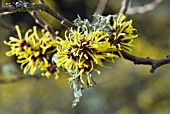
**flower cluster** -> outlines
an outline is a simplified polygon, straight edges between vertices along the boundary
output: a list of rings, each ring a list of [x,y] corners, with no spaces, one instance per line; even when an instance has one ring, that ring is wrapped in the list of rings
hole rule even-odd
[[[42,33],[41,37],[37,32],[37,29],[34,25],[33,29],[34,30],[30,29],[26,32],[24,37],[22,37],[21,32],[18,26],[14,27],[16,28],[18,34],[18,38],[12,37],[12,35],[9,39],[11,40],[8,42],[4,41],[5,44],[9,46],[10,46],[11,50],[5,53],[8,56],[16,55],[18,59],[17,62],[20,63],[21,63],[21,70],[22,68],[25,75],[28,71],[32,76],[35,72],[37,67],[41,70],[46,72],[41,74],[44,76],[47,76],[48,78],[51,74],[55,74],[56,78],[59,76],[57,75],[58,71],[56,65],[52,64],[51,59],[53,54],[57,52],[57,44],[55,40],[51,37],[49,32],[45,32],[45,31],[43,28],[41,32]]]
[[[132,48],[133,46],[133,44],[132,43],[134,38],[135,38],[139,35],[135,35],[134,32],[135,31],[136,31],[135,27],[134,29],[132,25],[132,20],[128,21],[125,21],[126,17],[124,15],[120,15],[120,16],[112,18],[111,19],[110,21],[109,19],[109,23],[108,25],[111,31],[111,35],[109,41],[111,45],[115,45],[117,48],[118,53],[121,55],[120,51],[123,50],[129,53],[132,52],[131,46]]]
[[[103,61],[109,61],[114,62],[114,58],[122,57],[121,53],[121,49],[127,52],[131,52],[132,51],[131,47],[133,46],[133,39],[137,37],[138,36],[134,33],[136,30],[132,25],[132,20],[128,21],[124,21],[126,17],[123,14],[118,16],[116,15],[103,16],[99,15],[94,15],[97,19],[98,21],[92,25],[87,19],[83,20],[79,17],[74,21],[75,25],[78,26],[77,30],[71,30],[66,32],[65,39],[60,39],[58,52],[56,53],[54,57],[54,61],[57,65],[59,67],[61,66],[67,70],[71,75],[71,79],[81,78],[80,79],[80,81],[84,84],[83,78],[83,74],[85,74],[87,78],[88,85],[92,86],[92,81],[91,72],[95,70],[96,72],[95,66],[99,66],[103,67]],[[98,71],[98,74],[100,74],[100,71]],[[68,34],[66,33],[69,32]]]
[[[95,15],[98,21],[94,24],[90,24],[90,23],[87,19],[83,20],[79,17],[74,21],[75,24],[78,28],[75,30],[71,29],[65,33],[65,39],[63,39],[59,38],[59,42],[58,51],[53,57],[53,61],[55,62],[58,67],[62,67],[63,68],[70,74],[70,78],[69,79],[71,87],[74,89],[74,93],[75,99],[73,102],[74,106],[78,102],[82,95],[83,89],[83,84],[85,84],[84,78],[85,80],[86,78],[87,85],[92,86],[95,84],[92,77],[92,71],[97,71],[98,74],[100,74],[100,71],[96,69],[96,66],[104,67],[108,68],[102,63],[106,61],[109,62],[114,62],[114,59],[117,58],[122,57],[121,53],[121,49],[129,53],[133,50],[131,48],[133,45],[133,39],[137,37],[138,36],[134,33],[136,30],[132,25],[132,20],[128,21],[125,21],[126,16],[122,15],[111,15],[107,16]]]
[[[104,65],[104,62],[114,62],[114,59],[122,57],[121,52],[122,50],[129,53],[132,51],[131,47],[133,47],[133,39],[137,37],[137,34],[135,34],[136,29],[132,25],[132,20],[128,21],[124,20],[127,18],[123,15],[107,15],[109,16],[93,15],[98,19],[96,23],[91,24],[87,19],[83,20],[79,17],[73,22],[77,27],[77,29],[70,29],[65,32],[65,38],[57,37],[57,41],[51,37],[49,32],[42,30],[41,35],[38,35],[36,27],[32,29],[28,30],[23,39],[20,30],[17,25],[16,28],[18,34],[18,38],[10,37],[10,41],[8,42],[5,41],[5,44],[10,46],[11,50],[5,54],[8,56],[16,55],[18,59],[17,62],[21,64],[21,69],[23,69],[25,74],[28,72],[33,75],[37,67],[46,72],[41,74],[48,77],[54,74],[58,79],[58,75],[59,70],[57,69],[61,68],[68,72],[70,75],[69,81],[71,86],[74,90],[75,99],[73,102],[74,107],[80,99],[84,90],[83,86],[86,82],[89,88],[95,84],[92,77],[92,72],[95,71],[100,75],[100,71],[96,69],[96,66],[108,68],[108,67]]]
[[[82,32],[80,27],[79,26],[77,30],[70,30],[67,36],[67,31],[65,37],[66,38],[65,40],[61,39],[60,38],[59,45],[60,45],[58,51],[55,55],[53,60],[59,68],[60,66],[64,67],[71,75],[71,78],[69,79],[73,80],[79,77],[81,82],[84,84],[83,77],[84,73],[86,75],[87,79],[88,85],[92,86],[93,84],[91,77],[91,73],[92,71],[97,71],[99,75],[100,73],[100,71],[96,70],[95,67],[96,66],[104,66],[103,64],[103,60],[109,60],[113,62],[113,58],[118,57],[116,54],[112,53],[112,52],[116,50],[116,47],[112,45],[110,45],[109,38],[109,34],[106,33],[99,29],[94,31],[95,32],[88,32],[86,26],[83,26],[84,30],[86,30],[87,31]]]

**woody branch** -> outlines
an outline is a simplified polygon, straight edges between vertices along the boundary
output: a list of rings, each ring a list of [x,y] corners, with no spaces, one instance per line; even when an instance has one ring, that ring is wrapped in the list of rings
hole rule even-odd
[[[76,26],[74,24],[62,16],[58,13],[57,13],[51,9],[48,5],[42,2],[44,4],[34,4],[36,3],[30,4],[26,2],[24,2],[19,4],[18,5],[18,6],[14,4],[15,5],[9,5],[11,4],[3,6],[0,8],[0,14],[3,15],[3,13],[7,13],[11,12],[13,13],[18,12],[22,12],[35,11],[33,10],[39,11],[43,11],[47,13],[53,17],[64,26],[68,28],[74,27],[73,28]]]
[[[170,62],[170,57],[168,54],[165,58],[157,59],[157,60],[149,58],[150,57],[144,58],[140,57],[124,52],[126,51],[121,51],[121,53],[125,59],[129,60],[130,61],[134,62],[134,64],[143,65],[151,65],[152,68],[151,68],[150,72],[153,73],[157,68],[166,64],[169,64]],[[130,1],[130,0],[122,0],[122,5],[120,9],[119,14],[124,14],[125,16],[128,10],[128,8]],[[160,1],[162,0],[158,0]]]
[[[49,7],[43,0],[40,0],[40,3],[42,4],[29,4],[29,5],[25,7],[25,6],[16,7],[11,5],[3,6],[0,8],[0,13],[9,12],[14,12],[21,11],[19,12],[35,11],[33,10],[39,11],[43,11],[47,13],[52,16],[63,25],[67,27],[68,28],[72,28],[70,27],[76,28],[76,26],[71,22],[59,14],[55,12],[51,9]],[[126,53],[125,51],[121,51],[122,54],[124,58],[135,63],[135,64],[146,65],[151,65],[152,67],[150,71],[152,73],[159,67],[170,63],[170,56],[166,56],[165,58],[159,59],[157,60],[149,58],[150,57],[146,58],[138,57],[134,55]],[[122,0],[122,5],[120,9],[119,14],[124,14],[126,15],[130,1],[131,0]]]

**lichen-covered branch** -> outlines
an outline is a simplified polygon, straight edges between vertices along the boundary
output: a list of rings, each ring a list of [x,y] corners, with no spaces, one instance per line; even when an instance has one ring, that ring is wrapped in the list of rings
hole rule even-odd
[[[30,11],[32,16],[35,18],[36,22],[49,31],[54,38],[56,37],[56,34],[55,34],[53,29],[42,19],[41,18],[36,11],[43,11],[49,14],[57,19],[60,23],[69,28],[74,27],[72,28],[76,28],[76,27],[73,23],[69,21],[65,18],[59,14],[55,12],[51,9],[49,7],[43,0],[39,0],[41,4],[30,4],[26,2],[22,2],[26,4],[14,5],[9,5],[11,4],[2,7],[1,9],[0,7],[0,13],[9,12],[17,12],[17,11],[21,12],[25,12]],[[157,60],[152,59],[148,58],[143,58],[139,57],[129,54],[124,51],[121,51],[122,54],[125,59],[132,61],[136,64],[151,65],[152,67],[151,72],[155,72],[154,71],[156,68],[166,64],[169,64],[170,62],[170,57],[168,56],[165,58]],[[129,7],[128,7],[131,0],[122,0],[122,5],[120,9],[119,14],[126,14],[127,12]],[[155,0],[152,4],[154,7],[159,4],[162,0]],[[102,0],[101,0],[99,4],[99,6],[102,2]],[[147,7],[150,5],[148,4],[146,5],[148,5]],[[104,2],[107,3],[107,1]],[[97,11],[99,11],[98,9]]]
[[[58,13],[57,13],[50,8],[47,4],[38,4],[32,3],[34,4],[30,4],[26,2],[25,3],[21,3],[16,5],[17,4],[11,4],[13,5],[9,4],[7,5],[2,7],[1,9],[0,7],[0,14],[3,13],[1,14],[8,12],[8,13],[10,12],[14,12],[12,13],[16,12],[20,12],[35,11],[33,10],[39,11],[43,11],[47,13],[53,17],[63,25],[68,28],[74,27],[73,28],[76,26],[74,24],[62,16]]]
[[[170,62],[170,57],[168,54],[165,58],[157,59],[157,60],[149,58],[150,57],[144,58],[135,56],[125,52],[126,51],[121,51],[121,53],[125,59],[129,60],[133,62],[135,63],[133,64],[144,65],[151,65],[152,67],[150,71],[152,73],[159,67],[165,65],[165,64],[169,64]]]
[[[100,0],[94,13],[95,14],[97,14],[102,15],[104,11],[107,4],[108,0]],[[95,23],[97,20],[95,17],[92,22],[93,23]]]
[[[21,31],[18,26],[15,26],[18,36],[16,37],[11,36],[8,42],[4,41],[5,44],[9,46],[11,50],[5,53],[7,56],[11,56],[15,55],[17,58],[17,62],[21,64],[21,69],[23,69],[23,73],[33,75],[38,67],[41,70],[42,74],[40,75],[48,77],[55,76],[55,79],[58,79],[60,70],[64,70],[70,74],[69,83],[71,88],[73,88],[75,100],[72,102],[74,107],[80,100],[84,92],[84,86],[86,83],[87,87],[92,87],[96,84],[94,83],[93,78],[92,72],[95,71],[100,75],[100,70],[93,68],[98,66],[103,67],[107,67],[103,64],[104,60],[114,63],[115,59],[122,58],[134,62],[134,64],[145,65],[149,65],[152,67],[150,71],[152,73],[159,67],[166,64],[170,64],[170,56],[166,56],[165,58],[155,60],[148,57],[146,58],[138,57],[129,53],[132,51],[133,43],[134,39],[138,36],[136,28],[134,28],[132,24],[132,20],[127,21],[126,18],[127,13],[131,0],[122,0],[122,5],[118,14],[119,15],[110,15],[106,16],[98,15],[103,13],[107,2],[107,0],[100,0],[97,8],[95,13],[99,14],[94,16],[97,20],[92,24],[86,19],[83,20],[79,17],[73,21],[74,24],[62,16],[58,13],[54,12],[43,0],[39,0],[39,4],[31,4],[23,0],[17,0],[20,2],[13,2],[6,5],[0,8],[0,13],[2,14],[6,13],[23,12],[29,12],[35,18],[35,22],[47,30],[41,29],[41,36],[37,31],[36,26],[28,30],[22,38]],[[43,11],[47,13],[53,17],[63,25],[69,29],[65,33],[64,38],[57,36],[51,26],[46,23],[41,17],[38,13],[38,11]],[[13,82],[24,79],[26,77],[17,77],[16,79],[8,80],[0,80],[0,83],[4,83]],[[154,0],[157,1],[162,1],[160,0]],[[58,38],[59,40],[55,39]]]

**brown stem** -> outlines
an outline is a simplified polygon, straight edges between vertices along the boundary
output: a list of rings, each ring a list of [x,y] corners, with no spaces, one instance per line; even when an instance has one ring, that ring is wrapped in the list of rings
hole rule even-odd
[[[0,9],[2,6],[2,0],[0,0]]]
[[[121,51],[121,53],[125,59],[129,60],[133,62],[135,63],[133,64],[146,65],[151,65],[152,67],[150,71],[152,73],[159,67],[163,65],[168,64],[170,63],[170,56],[169,55],[164,58],[158,59],[157,60],[149,58],[150,57],[145,58],[139,57],[129,54],[124,51]]]
[[[46,21],[42,19],[37,11],[31,11],[30,14],[34,17],[35,21],[35,22],[48,31],[49,31],[52,37],[57,40],[56,38],[57,34],[56,36],[55,32],[51,26],[45,22]]]
[[[29,5],[25,7],[26,6],[16,7],[12,5],[8,5],[1,8],[0,9],[0,13],[13,12],[19,12],[17,11],[22,12],[32,11],[34,10],[39,11],[43,11],[49,14],[53,17],[59,22],[63,25],[68,28],[76,28],[76,26],[71,22],[62,16],[58,13],[57,13],[54,11],[49,7],[47,6],[49,5],[43,4],[29,4]]]
[[[119,12],[119,16],[121,14],[127,15],[126,14],[130,1],[132,0],[122,0],[122,4]]]

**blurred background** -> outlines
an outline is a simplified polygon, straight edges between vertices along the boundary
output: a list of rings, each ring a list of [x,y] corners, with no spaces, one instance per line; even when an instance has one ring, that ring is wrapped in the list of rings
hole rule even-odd
[[[82,100],[75,108],[71,108],[72,101],[74,98],[72,89],[70,89],[67,78],[70,77],[65,73],[61,71],[59,80],[56,80],[52,77],[48,79],[43,77],[41,78],[33,78],[29,77],[22,79],[22,77],[25,77],[19,67],[15,60],[15,57],[6,57],[5,52],[10,49],[2,42],[8,39],[12,33],[0,25],[0,34],[1,38],[0,47],[0,97],[0,114],[170,114],[170,71],[170,65],[166,65],[159,68],[152,74],[149,72],[150,66],[135,65],[131,62],[123,59],[116,60],[114,64],[106,64],[113,67],[110,69],[101,69],[102,71],[101,75],[94,74],[94,79],[98,85],[93,88],[86,90]],[[143,57],[150,57],[156,59],[164,57],[170,53],[170,20],[169,22],[170,14],[170,0],[164,0],[161,4],[152,11],[142,14],[129,15],[128,19],[133,19],[133,25],[138,31],[139,37],[134,41],[135,47],[132,54]],[[99,0],[45,0],[48,5],[54,10],[62,15],[72,21],[79,15],[83,18],[88,18],[91,22],[93,18],[92,16],[98,4]],[[18,24],[23,31],[36,25],[33,18],[27,13],[16,13],[4,16],[1,16],[0,19],[12,26]],[[121,5],[121,0],[109,0],[103,15],[114,14],[118,13]],[[56,30],[60,31],[60,35],[63,35],[64,31],[66,28],[62,26],[53,18],[45,13],[41,13],[42,17]],[[140,6],[151,2],[154,0],[132,0],[132,6]],[[10,2],[15,0],[3,0],[3,4]],[[31,3],[37,3],[38,0],[30,0]],[[9,82],[10,80],[14,80],[19,78],[21,80]],[[7,79],[8,83],[3,82]]]

